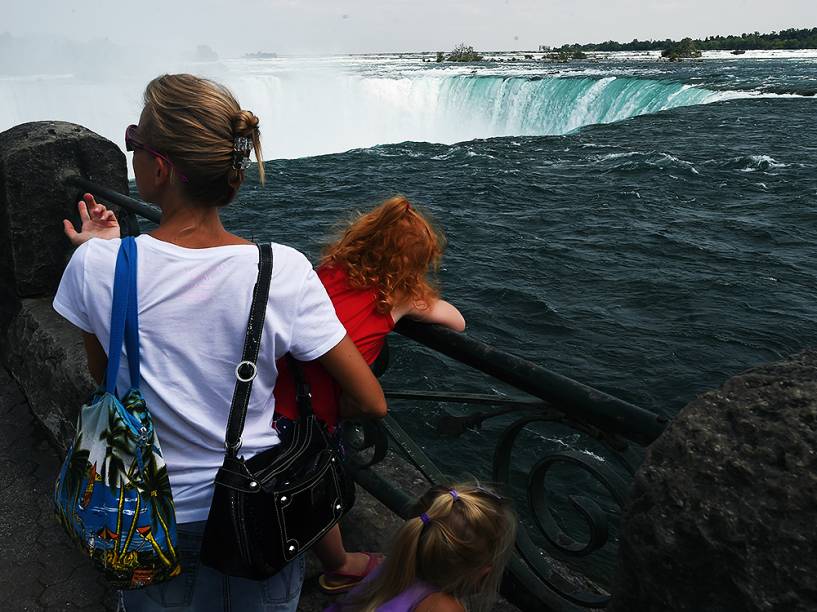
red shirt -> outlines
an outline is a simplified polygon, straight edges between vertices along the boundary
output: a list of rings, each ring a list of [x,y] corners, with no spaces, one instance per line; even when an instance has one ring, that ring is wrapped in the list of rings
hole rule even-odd
[[[317,272],[335,308],[336,314],[367,363],[371,365],[382,350],[386,336],[395,326],[391,313],[380,314],[376,309],[377,292],[373,289],[355,289],[349,286],[347,272],[341,267],[319,267]],[[313,410],[317,416],[328,424],[330,429],[334,429],[339,417],[339,403],[340,387],[318,361],[304,363],[302,368],[311,388]],[[278,376],[274,392],[276,413],[297,421],[298,415],[295,400],[294,382],[286,359],[277,360]]]

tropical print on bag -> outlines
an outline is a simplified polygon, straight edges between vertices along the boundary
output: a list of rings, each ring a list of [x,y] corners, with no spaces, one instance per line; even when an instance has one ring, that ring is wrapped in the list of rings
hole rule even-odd
[[[136,588],[164,580],[179,574],[180,569],[175,548],[176,536],[175,513],[167,471],[145,402],[138,389],[132,389],[120,400],[100,388],[90,402],[82,407],[77,425],[77,433],[57,480],[54,499],[59,520],[103,572],[113,588]]]
[[[80,410],[75,436],[55,486],[54,499],[58,519],[102,571],[113,587],[121,589],[138,588],[176,576],[181,572],[175,548],[176,536],[175,511],[166,467],[148,410],[139,388],[141,382],[138,313],[137,270],[137,249],[133,236],[121,240],[115,268],[108,357],[104,384]],[[116,382],[124,342],[130,380],[130,389],[119,401],[116,391]]]

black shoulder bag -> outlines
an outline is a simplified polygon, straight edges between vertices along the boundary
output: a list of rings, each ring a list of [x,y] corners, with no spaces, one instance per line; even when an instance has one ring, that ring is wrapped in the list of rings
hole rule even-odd
[[[238,454],[260,346],[272,271],[272,250],[269,244],[260,245],[259,272],[254,291],[241,362],[236,369],[236,384],[226,431],[224,461],[215,478],[215,490],[205,530],[201,552],[201,562],[228,575],[261,580],[273,575],[319,540],[351,507],[354,501],[354,483],[346,473],[337,452],[331,443],[324,423],[315,418],[311,405],[311,396],[298,362],[289,356],[295,382],[299,418],[294,425],[289,442],[280,444],[247,459]]]

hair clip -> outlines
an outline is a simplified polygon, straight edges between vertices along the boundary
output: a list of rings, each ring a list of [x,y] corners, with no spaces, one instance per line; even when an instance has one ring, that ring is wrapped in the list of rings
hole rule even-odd
[[[449,494],[452,496],[453,500],[453,501],[457,501],[459,499],[459,495],[455,489],[452,488],[448,490]]]
[[[251,164],[249,157],[253,147],[251,138],[239,136],[234,139],[233,168],[237,170],[246,170]]]
[[[424,525],[428,525],[431,521],[431,520],[427,514],[428,513],[422,512],[419,517]]]

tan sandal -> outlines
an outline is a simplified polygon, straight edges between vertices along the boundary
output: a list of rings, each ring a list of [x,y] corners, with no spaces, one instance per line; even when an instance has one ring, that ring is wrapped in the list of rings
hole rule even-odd
[[[365,568],[361,574],[353,574],[342,572],[326,572],[320,575],[318,579],[319,586],[324,593],[331,594],[338,594],[343,593],[351,589],[357,585],[377,567],[384,560],[384,554],[376,553],[363,552],[369,559]]]

